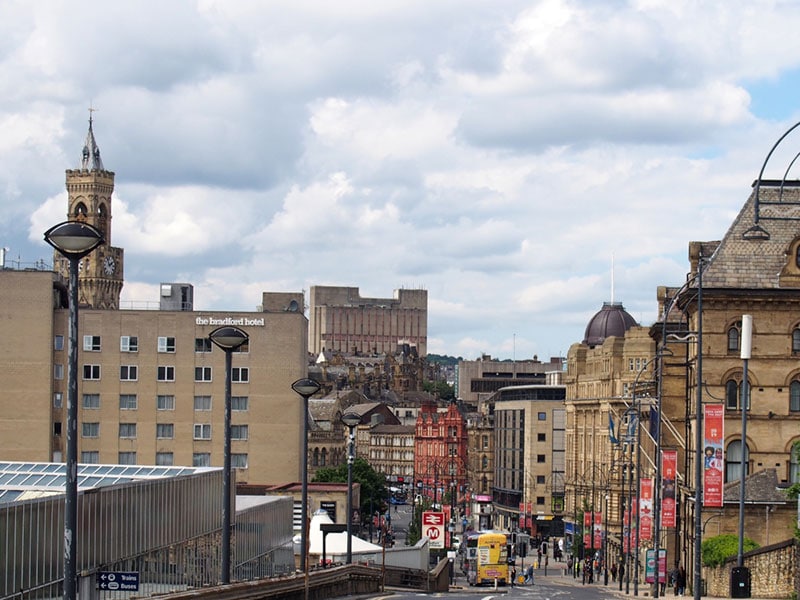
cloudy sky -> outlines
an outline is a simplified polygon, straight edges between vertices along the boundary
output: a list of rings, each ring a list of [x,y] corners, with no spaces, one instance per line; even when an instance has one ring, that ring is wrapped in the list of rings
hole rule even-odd
[[[648,325],[656,318],[656,285],[682,283],[688,268],[688,241],[719,239],[746,199],[772,145],[800,118],[800,3],[787,1],[587,0],[342,0],[54,1],[4,0],[0,5],[0,246],[8,247],[7,262],[53,261],[41,233],[66,217],[65,169],[78,167],[90,106],[105,167],[116,172],[112,243],[126,249],[124,303],[156,302],[158,282],[192,282],[198,309],[254,310],[263,291],[297,291],[315,285],[355,285],[363,296],[391,297],[397,288],[426,288],[429,293],[429,351],[475,358],[483,352],[503,358],[558,355],[583,338],[585,324],[606,300],[621,301],[635,318]],[[800,145],[800,134],[774,154],[764,175],[780,178]]]

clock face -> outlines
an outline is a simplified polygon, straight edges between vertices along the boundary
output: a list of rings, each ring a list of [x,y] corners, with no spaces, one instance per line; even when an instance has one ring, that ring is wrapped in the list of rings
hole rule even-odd
[[[109,256],[104,259],[103,266],[104,270],[107,275],[112,275],[115,271],[116,266],[113,257]]]

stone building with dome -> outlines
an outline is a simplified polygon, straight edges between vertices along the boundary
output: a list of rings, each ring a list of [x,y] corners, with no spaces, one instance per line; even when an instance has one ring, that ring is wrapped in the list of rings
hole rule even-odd
[[[620,554],[622,534],[622,513],[628,491],[622,488],[623,465],[630,460],[621,433],[623,422],[636,397],[646,394],[653,378],[652,359],[655,354],[655,343],[649,333],[649,328],[640,326],[620,302],[606,302],[588,322],[583,340],[570,346],[567,356],[567,365],[564,381],[566,386],[565,523],[566,543],[579,545],[583,513],[593,512],[602,514],[600,527],[606,531],[607,555],[610,560]],[[587,552],[601,550],[601,545],[593,535],[587,545]]]

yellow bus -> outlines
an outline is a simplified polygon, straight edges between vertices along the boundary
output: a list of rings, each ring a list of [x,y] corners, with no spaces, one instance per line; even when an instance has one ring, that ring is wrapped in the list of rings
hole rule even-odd
[[[506,533],[494,531],[472,533],[467,537],[466,546],[467,577],[470,585],[481,585],[490,584],[507,585],[509,576],[508,553],[508,539]]]

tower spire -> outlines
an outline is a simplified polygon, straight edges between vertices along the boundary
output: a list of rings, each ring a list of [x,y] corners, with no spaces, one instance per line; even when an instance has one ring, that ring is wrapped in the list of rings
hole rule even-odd
[[[100,151],[95,140],[93,130],[93,112],[99,110],[94,108],[90,105],[89,110],[89,127],[84,146],[82,150],[81,170],[88,170],[92,171],[96,170],[105,171],[100,155]]]

